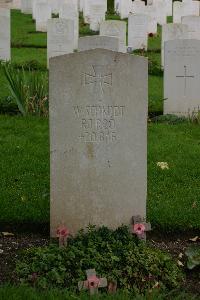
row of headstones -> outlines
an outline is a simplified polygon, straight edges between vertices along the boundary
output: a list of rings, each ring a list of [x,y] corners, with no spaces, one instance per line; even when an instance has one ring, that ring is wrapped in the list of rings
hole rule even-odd
[[[166,0],[147,0],[147,5],[145,5],[145,2],[140,0],[136,0],[132,2],[132,0],[115,0],[115,9],[119,14],[122,18],[127,18],[130,12],[137,14],[145,14],[150,17],[152,21],[157,21],[157,23],[162,25],[166,23],[167,16],[173,16],[173,23],[181,23],[181,17],[188,15],[194,15],[199,16],[200,10],[200,2],[197,0],[182,0],[182,2],[178,1]]]
[[[128,0],[115,0],[115,11],[119,14],[122,19],[128,17],[129,13],[140,14],[145,14],[151,17],[152,21],[157,21],[157,23],[161,24],[166,23],[166,20],[167,16],[172,16],[172,0],[149,0],[145,5],[145,2],[140,0],[134,0],[136,1]]]
[[[199,54],[197,36],[200,40],[199,34],[200,30],[200,17],[183,17],[184,24],[167,24],[163,26],[162,43],[162,60],[164,68],[164,100],[164,113],[182,114],[186,114],[190,111],[197,111],[200,105],[199,96],[199,75],[193,71],[199,64]],[[100,36],[92,36],[79,38],[78,47],[79,51],[101,48],[119,52],[125,52],[126,28],[125,22],[121,21],[104,21],[101,26]],[[68,53],[72,53],[74,47],[72,42],[74,37],[72,33],[70,41],[69,32],[73,32],[73,20],[56,19],[49,20],[48,43],[48,58],[55,56],[59,56]],[[1,38],[0,57],[5,60],[8,60],[10,56],[10,42],[8,42],[9,31],[10,22],[8,22],[10,15],[9,10],[5,9],[0,9],[0,30]],[[195,40],[189,39],[191,31]],[[172,49],[176,48],[179,50],[168,50],[169,44]],[[179,43],[183,46],[178,47]]]

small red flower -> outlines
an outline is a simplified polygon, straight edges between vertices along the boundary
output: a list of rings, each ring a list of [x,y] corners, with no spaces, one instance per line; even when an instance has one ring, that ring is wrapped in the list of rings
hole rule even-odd
[[[94,288],[98,288],[98,287],[100,283],[100,279],[95,275],[90,276],[87,280],[88,284],[88,287],[89,289]]]
[[[142,236],[145,232],[145,225],[141,223],[137,223],[133,225],[133,233],[140,236],[141,234]]]
[[[57,233],[57,237],[61,237],[65,238],[65,237],[69,236],[70,233],[68,229],[64,226],[60,226],[59,228],[58,226]]]

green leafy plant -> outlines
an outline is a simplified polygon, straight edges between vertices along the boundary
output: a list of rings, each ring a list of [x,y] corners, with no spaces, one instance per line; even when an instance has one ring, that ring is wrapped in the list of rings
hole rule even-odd
[[[4,64],[3,66],[4,72],[8,82],[8,86],[10,90],[12,97],[16,101],[18,108],[22,115],[29,115],[27,114],[42,116],[48,116],[48,81],[46,73],[42,74],[43,73],[36,72],[30,69],[25,71],[23,67],[20,70],[15,68],[12,64]]]
[[[198,266],[200,266],[200,247],[195,245],[196,246],[191,246],[187,249],[185,253],[188,258],[187,262],[187,266],[190,270]]]
[[[160,115],[155,117],[151,119],[152,122],[157,123],[164,123],[174,125],[186,122],[188,122],[187,118],[183,116],[181,117],[171,114],[168,114],[164,115]]]
[[[52,244],[48,247],[31,249],[22,253],[22,259],[17,262],[16,269],[17,276],[22,283],[28,283],[41,288],[55,287],[60,288],[76,289],[79,280],[84,280],[86,275],[84,271],[90,268],[95,268],[99,276],[107,277],[108,281],[117,281],[117,285],[119,289],[128,290],[137,293],[145,292],[147,290],[160,287],[161,289],[168,288],[177,288],[182,278],[182,274],[176,264],[169,255],[155,249],[148,247],[144,242],[140,241],[130,233],[128,228],[123,226],[114,231],[104,227],[97,229],[93,226],[90,226],[87,232],[80,231],[75,238],[68,239],[68,246],[59,248],[57,245]]]
[[[199,107],[197,111],[192,111],[194,112],[189,113],[189,117],[188,118],[190,123],[192,123],[200,125],[200,109]]]
[[[14,102],[12,97],[10,96],[6,96],[8,97],[5,97],[1,99],[0,100],[0,114],[5,114],[14,115],[19,114],[19,111],[17,106],[15,102]]]

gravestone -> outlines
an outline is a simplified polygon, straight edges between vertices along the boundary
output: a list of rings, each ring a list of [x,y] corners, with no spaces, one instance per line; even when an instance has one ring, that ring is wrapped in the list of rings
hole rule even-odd
[[[135,14],[143,14],[145,9],[145,2],[144,2],[140,0],[136,0],[132,2],[132,8],[131,12]]]
[[[119,52],[119,39],[115,37],[101,36],[86,36],[88,37],[83,37],[79,38],[78,47],[78,51],[83,51],[100,48],[101,49],[105,49]]]
[[[194,15],[199,16],[199,1],[182,2],[176,1],[175,1],[173,5],[173,22],[176,23],[181,23],[181,18],[184,16]]]
[[[160,25],[166,24],[167,22],[167,7],[165,1],[155,1],[155,5],[154,3],[153,5],[155,8],[157,20],[157,23]]]
[[[128,47],[129,47],[133,50],[139,49],[143,49],[147,50],[148,36],[148,16],[144,15],[140,15],[130,14],[128,18]]]
[[[6,8],[0,8],[0,60],[6,61],[10,60],[11,55],[10,46],[10,10]]]
[[[47,0],[32,0],[32,17],[35,21],[36,17],[36,6],[39,4],[43,3],[47,4]],[[49,2],[51,0],[48,0],[48,4]]]
[[[37,3],[36,6],[35,13],[36,13],[35,17],[36,23],[36,31],[47,32],[47,22],[50,18],[51,20],[51,8],[48,4],[44,3]]]
[[[165,0],[166,6],[167,16],[172,16],[173,14],[173,8],[172,10],[173,5],[173,1],[171,0]]]
[[[119,40],[119,51],[125,53],[127,48],[126,45],[126,23],[125,21],[111,20],[107,20],[109,21],[105,21],[100,24],[100,35],[103,36],[110,36],[117,37]]]
[[[74,47],[74,22],[71,20],[54,18],[48,21],[47,43],[47,66],[50,58],[53,57],[62,55],[70,53],[73,53]]]
[[[148,19],[148,33],[157,34],[157,16],[155,8],[153,5],[147,5],[144,10],[144,14],[147,15]]]
[[[32,0],[21,0],[21,12],[25,14],[32,14]]]
[[[90,11],[91,5],[99,5],[104,7],[104,12],[108,11],[107,10],[107,0],[85,0],[83,4],[83,14],[85,23],[90,23],[90,18],[92,17],[92,13]]]
[[[90,5],[90,18],[89,16],[90,29],[94,31],[99,31],[100,27],[100,23],[104,21],[105,21],[105,9],[104,4],[95,4],[95,3]]]
[[[175,24],[171,23],[170,24],[166,24],[162,26],[162,33],[161,52],[161,64],[163,68],[164,66],[164,43],[169,40],[186,39],[190,38],[189,37],[189,29],[187,25],[180,24],[176,23]]]
[[[121,18],[122,19],[127,18],[129,14],[132,10],[132,0],[119,0],[118,5],[118,12]]]
[[[59,15],[59,18],[63,19],[72,20],[74,23],[74,50],[78,48],[79,29],[79,14],[77,10],[77,9],[74,4],[72,4],[66,3],[68,4],[63,4],[61,7]]]
[[[165,58],[164,81],[164,114],[171,114],[188,116],[200,109],[200,65],[200,40],[175,40],[165,42]]]
[[[182,24],[184,24],[188,26],[189,38],[192,39],[200,39],[200,16],[183,16],[181,20],[182,22]]]
[[[132,214],[145,217],[146,213],[147,142],[146,124],[147,120],[147,92],[148,64],[146,58],[100,49],[96,49],[52,58],[50,60],[50,140],[51,162],[51,236],[55,236],[57,227],[64,222],[72,235],[81,228],[85,228],[88,224],[103,225],[114,228],[122,224],[130,224]]]

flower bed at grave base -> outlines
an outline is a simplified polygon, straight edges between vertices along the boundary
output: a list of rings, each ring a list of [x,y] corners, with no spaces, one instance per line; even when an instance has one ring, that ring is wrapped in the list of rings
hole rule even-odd
[[[136,293],[142,293],[149,290],[160,288],[160,290],[177,288],[183,280],[183,276],[179,268],[169,255],[164,253],[159,250],[148,247],[144,242],[139,241],[136,237],[132,235],[127,227],[123,226],[114,231],[104,227],[97,229],[93,226],[90,226],[87,232],[80,231],[75,238],[69,238],[67,247],[58,247],[57,244],[51,244],[50,246],[30,249],[23,252],[20,259],[17,263],[16,272],[19,282],[26,283],[44,289],[51,287],[66,288],[77,290],[78,282],[86,279],[86,275],[85,271],[88,269],[95,269],[98,276],[107,278],[108,282],[117,282],[117,287],[122,290],[126,289]]]

